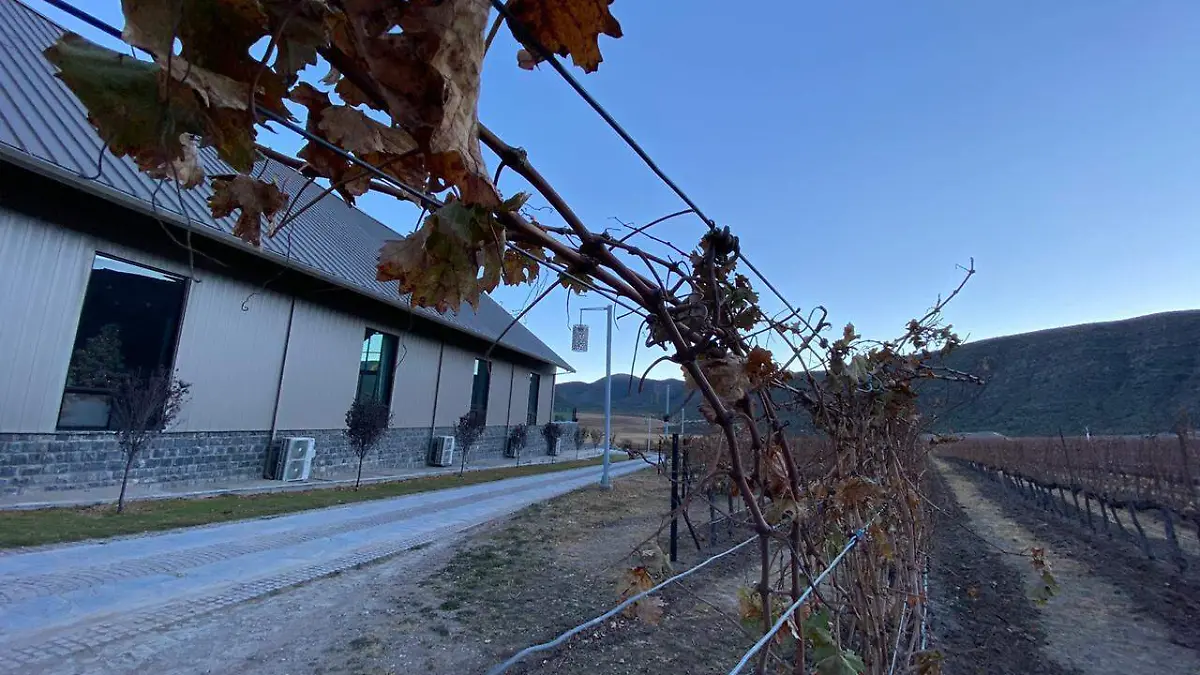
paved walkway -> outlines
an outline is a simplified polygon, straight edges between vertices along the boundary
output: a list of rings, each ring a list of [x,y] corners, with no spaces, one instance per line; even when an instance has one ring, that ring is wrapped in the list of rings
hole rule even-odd
[[[302,482],[285,482],[263,479],[185,484],[132,483],[128,486],[127,500],[169,499],[182,497],[306,490],[354,484],[356,469],[351,467],[338,471],[328,472],[321,477]],[[60,491],[32,489],[13,494],[0,495],[0,509],[28,509],[64,506],[87,506],[99,504],[117,503],[120,485],[100,488]],[[428,466],[405,469],[364,467],[363,484],[385,482],[453,473],[459,471],[458,467],[433,467]],[[594,447],[554,456],[533,452],[523,453],[520,459],[520,466],[572,461],[600,456],[604,448]],[[467,471],[511,467],[517,466],[517,460],[509,457],[471,461]],[[614,455],[624,456],[623,452],[614,450]]]
[[[52,547],[0,556],[0,672],[39,672],[38,663],[153,630],[289,587],[413,549],[433,540],[448,537],[526,506],[597,482],[600,467],[583,468],[299,513],[294,515],[186,529],[160,534]],[[616,463],[612,468],[614,479],[647,466],[645,462]]]

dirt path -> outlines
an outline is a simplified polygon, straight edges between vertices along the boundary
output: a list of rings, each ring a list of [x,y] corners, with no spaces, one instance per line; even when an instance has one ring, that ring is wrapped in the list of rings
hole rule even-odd
[[[1059,664],[1087,675],[1127,675],[1131,673],[1194,675],[1200,672],[1200,658],[1195,651],[1172,643],[1170,630],[1158,621],[1140,614],[1124,590],[1095,575],[1085,564],[1067,556],[1006,515],[1000,506],[991,500],[957,467],[938,460],[938,467],[969,519],[971,529],[995,546],[1010,551],[1027,551],[1034,547],[1045,548],[1059,586],[1059,594],[1037,609],[1037,623],[1047,640],[1044,652]],[[1037,574],[1026,558],[1004,555],[1004,562],[1023,577],[1030,597],[1039,584]]]

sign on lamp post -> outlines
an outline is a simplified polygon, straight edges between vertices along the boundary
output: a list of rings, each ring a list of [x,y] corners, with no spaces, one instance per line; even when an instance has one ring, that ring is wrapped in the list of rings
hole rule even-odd
[[[611,489],[610,467],[611,439],[611,365],[613,305],[599,307],[584,308],[580,310],[580,323],[572,326],[572,351],[585,353],[588,349],[589,337],[589,327],[582,323],[582,311],[606,311],[606,364],[605,387],[605,413],[603,467],[600,485],[602,489]]]

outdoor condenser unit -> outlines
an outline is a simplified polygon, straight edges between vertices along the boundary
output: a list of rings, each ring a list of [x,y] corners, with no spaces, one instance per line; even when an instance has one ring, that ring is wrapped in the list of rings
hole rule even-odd
[[[455,444],[455,438],[452,436],[439,436],[432,439],[432,445],[429,458],[429,463],[434,466],[448,467],[453,465],[453,459]]]
[[[277,455],[277,462],[273,478],[287,482],[305,481],[310,478],[312,464],[315,452],[315,439],[310,437],[285,437]]]

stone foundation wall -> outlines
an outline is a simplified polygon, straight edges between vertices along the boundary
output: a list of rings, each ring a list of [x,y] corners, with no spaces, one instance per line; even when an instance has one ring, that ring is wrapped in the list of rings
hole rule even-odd
[[[0,494],[11,494],[28,490],[54,491],[102,487],[119,484],[124,467],[124,456],[112,432],[63,432],[47,434],[0,434]],[[131,483],[202,484],[208,482],[262,479],[268,456],[269,434],[264,431],[164,433],[136,458],[130,477]],[[363,464],[373,469],[401,469],[425,466],[433,435],[453,435],[453,427],[437,428],[391,428]],[[278,431],[276,440],[291,436],[315,437],[317,446],[311,475],[320,478],[354,467],[358,461],[340,429]],[[487,427],[470,453],[469,461],[502,458],[508,429],[504,426]],[[545,444],[538,429],[530,429],[528,442],[521,456],[545,455]],[[575,451],[572,423],[561,423],[564,427],[561,452]]]

